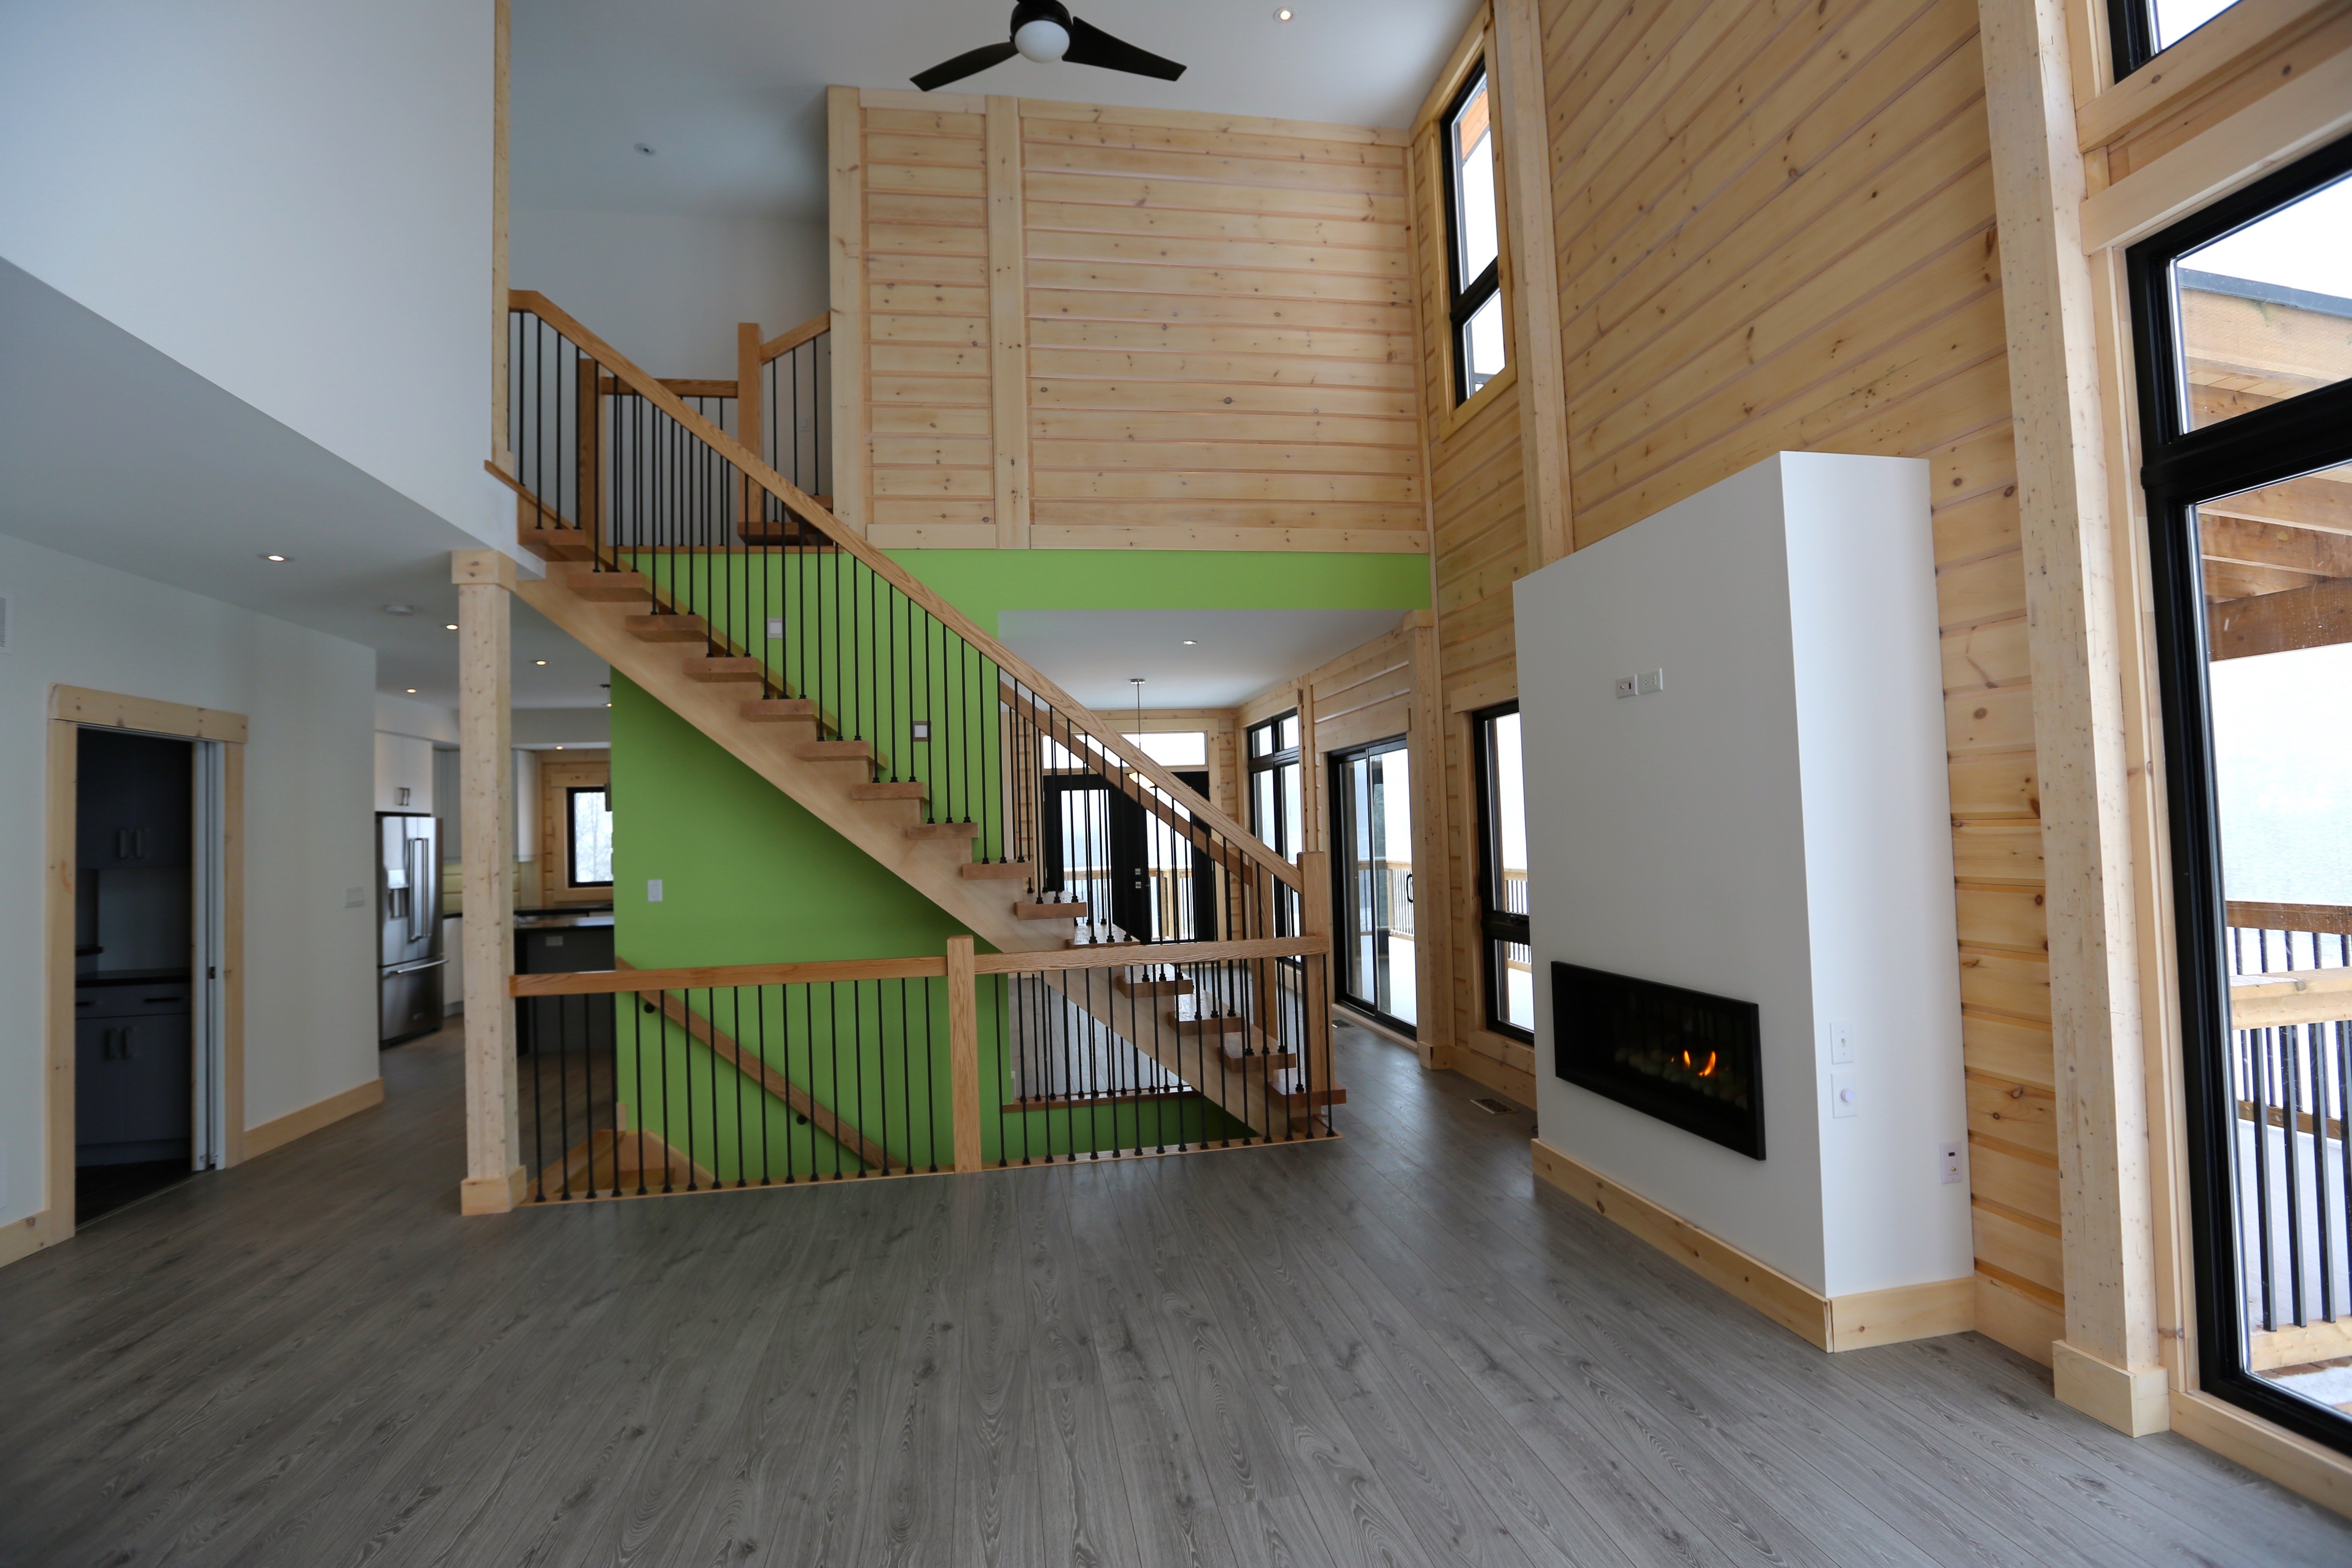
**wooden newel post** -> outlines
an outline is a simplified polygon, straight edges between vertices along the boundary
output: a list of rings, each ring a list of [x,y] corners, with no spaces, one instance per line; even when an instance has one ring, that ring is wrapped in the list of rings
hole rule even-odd
[[[1311,1095],[1326,1094],[1334,1088],[1331,1076],[1331,965],[1338,961],[1334,933],[1332,887],[1328,852],[1322,850],[1305,850],[1297,858],[1301,880],[1301,935],[1323,940],[1326,949],[1320,960],[1311,957],[1304,963],[1306,1021],[1309,1068],[1306,1087]],[[1316,1101],[1308,1100],[1309,1114],[1316,1109]]]
[[[982,1163],[976,978],[973,938],[963,935],[949,938],[946,952],[954,1169],[960,1173],[982,1170]]]
[[[467,1215],[504,1213],[522,1200],[526,1177],[520,1165],[512,1005],[507,991],[512,969],[512,868],[514,856],[510,701],[510,592],[515,580],[513,561],[496,550],[453,552],[452,567],[459,602],[460,704],[467,1142],[467,1168],[461,1188],[461,1211]]]

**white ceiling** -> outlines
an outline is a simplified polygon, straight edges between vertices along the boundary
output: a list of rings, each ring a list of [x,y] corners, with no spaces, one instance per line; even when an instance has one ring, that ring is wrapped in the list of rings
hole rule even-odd
[[[761,213],[821,221],[824,211],[824,87],[908,87],[911,73],[1006,37],[1011,0],[701,0],[650,5],[641,0],[513,0],[510,178],[517,205],[625,212]],[[1187,65],[1184,79],[1171,84],[1100,68],[1014,59],[946,89],[1396,127],[1407,125],[1478,0],[1290,0],[1294,21],[1274,22],[1277,0],[1193,0],[1181,6],[1139,0],[1081,0],[1075,14],[1130,43]]]
[[[1285,678],[1303,673],[1397,627],[1404,611],[1387,609],[1054,610],[999,612],[998,637],[1086,706],[1111,720],[1137,705],[1130,677],[1146,677],[1141,703],[1147,709],[1236,707]]]
[[[448,552],[480,542],[16,267],[0,264],[0,532],[377,648],[379,690],[455,706],[455,589],[449,580]],[[518,706],[602,708],[605,668],[561,629],[517,602],[513,629]],[[411,605],[409,616],[385,615],[385,604]],[[291,557],[280,565],[259,559],[267,552]]]

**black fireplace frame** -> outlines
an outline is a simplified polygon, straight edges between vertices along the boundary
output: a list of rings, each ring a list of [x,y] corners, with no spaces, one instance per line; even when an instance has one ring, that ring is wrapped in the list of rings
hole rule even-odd
[[[1551,963],[1555,1071],[1558,1078],[1761,1162],[1766,1157],[1759,1009],[1757,1004],[1555,961]],[[1616,1043],[1607,1026],[1621,1015],[1604,1004],[1616,999],[1712,1016],[1732,1031],[1729,1037],[1745,1057],[1749,1089],[1747,1107],[1673,1092],[1639,1075],[1605,1068]]]

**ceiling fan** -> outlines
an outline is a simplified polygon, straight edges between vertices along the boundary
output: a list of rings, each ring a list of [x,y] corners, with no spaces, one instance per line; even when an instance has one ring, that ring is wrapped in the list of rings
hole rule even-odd
[[[1063,60],[1172,81],[1181,78],[1186,67],[1122,41],[1075,16],[1057,0],[1018,0],[1012,12],[1009,39],[960,55],[916,75],[910,79],[923,91],[930,91],[1013,58],[1017,54],[1038,62]]]

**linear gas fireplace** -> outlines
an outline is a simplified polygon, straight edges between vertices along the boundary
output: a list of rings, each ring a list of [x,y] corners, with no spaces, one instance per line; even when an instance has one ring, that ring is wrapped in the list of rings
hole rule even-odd
[[[1559,1078],[1761,1161],[1766,1153],[1761,1099],[1759,1010],[1758,1005],[1562,963],[1551,963],[1556,1065]]]

